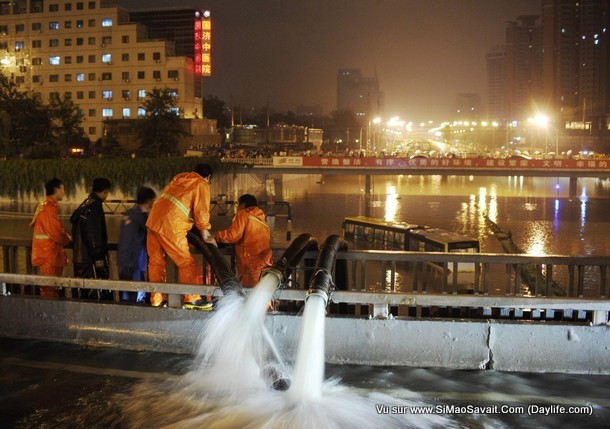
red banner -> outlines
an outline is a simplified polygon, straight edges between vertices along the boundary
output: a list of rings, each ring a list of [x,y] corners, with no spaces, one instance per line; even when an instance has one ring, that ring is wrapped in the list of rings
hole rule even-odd
[[[607,170],[610,165],[610,159],[544,159],[546,160],[513,158],[496,159],[474,158],[385,158],[360,157],[303,157],[303,167],[337,167],[354,168],[362,167],[424,169],[449,168],[482,169],[505,169],[518,168],[541,169],[581,169],[588,170],[592,169]]]

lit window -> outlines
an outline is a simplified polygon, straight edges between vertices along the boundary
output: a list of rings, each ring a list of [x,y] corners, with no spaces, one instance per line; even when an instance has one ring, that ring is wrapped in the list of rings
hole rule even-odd
[[[83,82],[81,81],[85,81],[85,74],[83,73],[78,73],[76,76],[76,81]]]
[[[169,112],[173,113],[177,116],[179,116],[179,108],[177,107],[172,107],[174,108],[169,108]]]
[[[105,99],[112,99],[112,94],[113,94],[112,90],[103,90],[102,93],[102,98]]]
[[[18,51],[23,50],[25,46],[25,42],[23,41],[16,41],[15,44],[15,50]]]
[[[128,108],[124,108],[123,107],[122,112],[123,117],[129,117],[130,115],[130,110],[132,109]]]
[[[113,109],[109,108],[106,108],[102,109],[102,116],[106,118],[114,116],[113,115]]]
[[[113,56],[109,53],[107,54],[103,54],[102,57],[102,63],[107,63],[105,64],[111,63],[112,57]]]
[[[113,24],[112,18],[103,18],[102,21],[102,27],[111,27]]]
[[[49,25],[49,29],[52,30],[59,30],[60,28],[59,22],[50,22]]]
[[[83,28],[84,26],[84,21],[82,20],[77,20],[76,23],[76,27],[79,28]]]
[[[143,99],[146,98],[146,90],[144,89],[139,89],[138,92],[138,97],[139,99]]]
[[[50,65],[59,65],[60,63],[61,57],[59,56],[52,56],[54,57],[50,57],[49,60]]]
[[[140,107],[138,109],[138,117],[142,117],[146,116],[146,112],[144,108]]]
[[[173,89],[168,89],[168,94],[173,97],[176,98],[178,97],[178,89],[172,88]]]

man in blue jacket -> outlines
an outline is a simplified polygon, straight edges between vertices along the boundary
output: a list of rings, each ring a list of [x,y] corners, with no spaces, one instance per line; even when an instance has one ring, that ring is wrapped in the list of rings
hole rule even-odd
[[[125,212],[121,221],[119,238],[117,259],[119,270],[119,276],[120,280],[125,280],[144,281],[147,267],[146,238],[147,229],[146,222],[148,218],[148,214],[156,197],[154,190],[148,187],[140,187],[137,192],[137,201],[135,206]],[[129,292],[123,291],[121,294],[121,301],[144,303],[146,298],[145,292]]]

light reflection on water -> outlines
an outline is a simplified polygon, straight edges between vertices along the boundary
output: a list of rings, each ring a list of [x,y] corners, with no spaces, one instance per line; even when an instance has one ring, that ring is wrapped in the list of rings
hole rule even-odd
[[[607,214],[610,210],[610,188],[605,181],[593,179],[580,179],[578,193],[582,197],[574,202],[568,200],[568,180],[560,178],[436,176],[374,176],[372,201],[376,202],[370,210],[371,216],[452,230],[480,240],[482,252],[503,253],[502,248],[486,226],[484,220],[485,213],[502,228],[511,232],[516,244],[533,254],[610,255],[610,242],[604,238],[610,235],[610,225]],[[313,233],[321,242],[328,234],[339,233],[344,216],[365,215],[367,202],[364,190],[365,182],[362,176],[270,175],[274,187],[275,199],[288,201],[292,204],[293,218],[293,237],[302,232]],[[244,192],[253,193],[262,200],[267,200],[265,181],[256,175],[243,175],[219,177],[213,184],[212,194],[227,194],[227,199],[235,199]],[[31,232],[27,225],[29,217],[17,218],[0,215],[0,236],[29,237]],[[273,247],[286,247],[286,219],[282,212],[277,216],[273,239]],[[35,202],[5,202],[0,202],[0,211],[34,211]],[[212,217],[213,229],[225,228],[231,223],[230,215]],[[60,212],[67,217],[80,201],[75,196],[70,201],[60,204]],[[119,217],[108,218],[110,239],[116,239]],[[110,195],[116,199],[122,195]]]

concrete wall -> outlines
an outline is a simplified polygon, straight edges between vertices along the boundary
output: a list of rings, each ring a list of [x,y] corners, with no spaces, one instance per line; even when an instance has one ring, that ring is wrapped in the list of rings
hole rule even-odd
[[[505,371],[581,373],[588,374],[610,374],[610,327],[606,325],[595,326],[543,323],[517,323],[486,321],[394,320],[373,320],[330,316],[326,321],[326,359],[328,363],[448,368],[457,369],[491,369]],[[129,349],[193,354],[198,348],[198,339],[204,324],[211,313],[171,309],[44,299],[16,296],[0,296],[0,337],[33,339]],[[289,357],[294,356],[298,338],[301,318],[281,313],[267,316],[267,324],[280,349]]]

